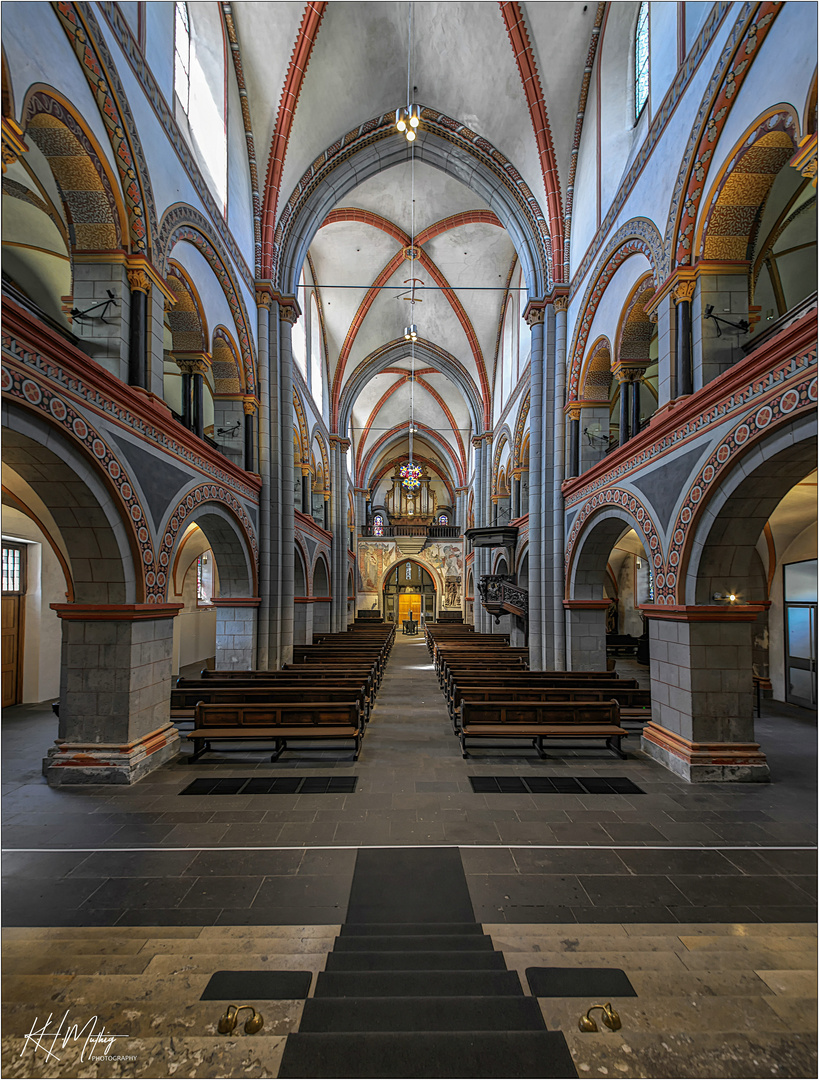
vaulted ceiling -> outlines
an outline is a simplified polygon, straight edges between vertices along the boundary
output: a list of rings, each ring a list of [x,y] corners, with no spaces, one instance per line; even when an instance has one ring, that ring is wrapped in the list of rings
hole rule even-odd
[[[488,205],[459,179],[412,158],[408,146],[406,161],[365,180],[338,202],[316,233],[308,251],[324,321],[329,377],[330,427],[348,425],[354,443],[349,466],[357,484],[366,485],[389,464],[407,454],[410,401],[416,429],[414,452],[455,486],[465,483],[471,435],[489,424],[500,322],[516,258],[512,241]],[[410,99],[457,120],[487,140],[512,163],[539,203],[556,243],[563,236],[567,189],[571,184],[583,79],[600,5],[577,3],[417,3],[413,7]],[[261,201],[271,224],[312,162],[349,131],[406,103],[410,4],[403,2],[238,4],[232,7],[241,50],[260,175],[267,178]],[[413,358],[403,339],[403,328],[414,321],[420,338]],[[418,287],[415,306],[405,298],[412,278]],[[418,258],[406,257],[411,240],[417,245]]]

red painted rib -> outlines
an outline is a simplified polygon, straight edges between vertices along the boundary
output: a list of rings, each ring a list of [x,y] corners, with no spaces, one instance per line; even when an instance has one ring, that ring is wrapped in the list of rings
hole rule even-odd
[[[293,51],[282,94],[273,135],[266,182],[262,223],[262,277],[270,277],[272,273],[272,262],[277,205],[284,163],[296,108],[308,64],[326,6],[326,0],[308,0]]]
[[[535,134],[546,195],[553,254],[553,273],[555,282],[563,281],[563,222],[559,179],[548,118],[538,71],[521,9],[518,3],[500,1],[500,7],[517,63]]]

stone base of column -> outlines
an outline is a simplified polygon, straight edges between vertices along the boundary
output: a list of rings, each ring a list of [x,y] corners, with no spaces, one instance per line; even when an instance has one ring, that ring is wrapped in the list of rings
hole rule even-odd
[[[644,727],[641,743],[642,751],[675,774],[692,783],[715,782],[770,782],[770,773],[766,758],[756,743],[695,743],[650,721]]]
[[[127,745],[74,743],[59,741],[43,761],[43,774],[51,787],[86,784],[131,785],[181,753],[182,747],[179,731],[171,722]]]

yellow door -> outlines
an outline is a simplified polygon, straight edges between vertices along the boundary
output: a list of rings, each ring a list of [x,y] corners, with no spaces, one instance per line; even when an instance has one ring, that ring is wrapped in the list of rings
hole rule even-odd
[[[420,620],[421,604],[421,595],[416,593],[403,593],[399,595],[399,622],[413,618],[416,622]]]

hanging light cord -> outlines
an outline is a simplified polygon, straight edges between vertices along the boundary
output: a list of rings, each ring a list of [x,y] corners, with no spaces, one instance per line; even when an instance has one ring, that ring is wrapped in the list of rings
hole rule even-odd
[[[411,296],[411,322],[414,323],[415,283],[413,262],[414,262],[415,222],[414,176],[415,144],[413,140],[410,144],[411,150],[411,212],[410,253],[411,273],[413,274]],[[410,416],[409,435],[409,459],[410,463],[414,462],[414,397],[415,375],[415,355],[414,351],[415,339],[413,334],[411,341]],[[410,0],[408,16],[408,54],[407,77],[407,105],[408,113],[411,105],[410,96],[412,44],[413,16],[414,4]]]

